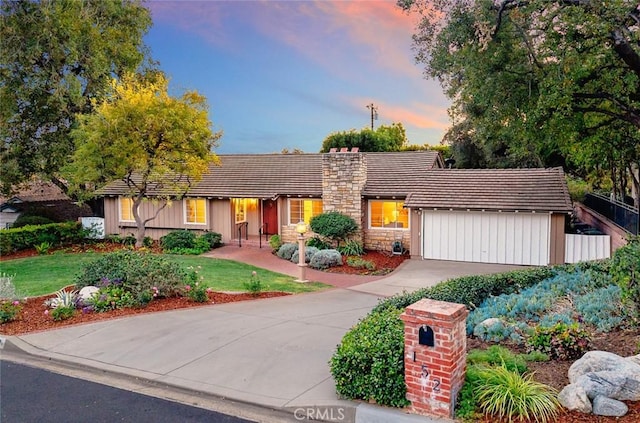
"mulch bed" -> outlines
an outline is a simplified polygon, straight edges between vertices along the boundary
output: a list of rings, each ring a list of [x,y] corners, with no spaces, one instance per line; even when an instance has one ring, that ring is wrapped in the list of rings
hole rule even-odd
[[[347,265],[347,257],[343,257],[343,265],[330,268],[325,270],[328,273],[356,274],[359,275],[384,275],[390,273],[406,260],[410,258],[407,254],[399,255],[394,255],[388,252],[372,251],[365,251],[364,255],[360,256],[361,259],[372,262],[375,266],[375,270],[369,270],[362,268],[357,268]]]

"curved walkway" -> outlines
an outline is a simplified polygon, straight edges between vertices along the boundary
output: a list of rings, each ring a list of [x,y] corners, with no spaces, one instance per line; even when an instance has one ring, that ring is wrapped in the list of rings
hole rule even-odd
[[[204,254],[204,256],[209,257],[234,260],[245,263],[276,272],[289,275],[295,277],[299,276],[300,269],[297,264],[282,259],[271,253],[270,248],[259,248],[250,246],[240,247],[233,245],[227,245]],[[340,288],[346,288],[382,279],[386,276],[375,276],[353,275],[323,272],[306,267],[306,280],[325,283]]]

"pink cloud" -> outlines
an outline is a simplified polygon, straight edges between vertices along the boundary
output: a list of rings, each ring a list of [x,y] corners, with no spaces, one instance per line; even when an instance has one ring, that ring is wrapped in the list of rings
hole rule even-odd
[[[439,107],[439,106],[416,102],[401,105],[383,101],[377,101],[373,103],[378,107],[378,112],[380,120],[378,124],[390,124],[396,122],[402,123],[405,128],[430,129],[445,131],[450,127],[449,119],[446,107]],[[361,98],[351,98],[343,100],[357,110],[365,109],[366,104],[371,104],[371,99]]]

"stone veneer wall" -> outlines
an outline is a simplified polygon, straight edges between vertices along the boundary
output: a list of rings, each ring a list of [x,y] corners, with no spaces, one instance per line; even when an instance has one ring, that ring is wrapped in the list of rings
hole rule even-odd
[[[404,249],[408,251],[411,241],[411,233],[407,230],[398,230],[370,229],[365,231],[364,236],[364,247],[369,250],[384,251],[391,252],[393,241],[401,241]]]
[[[366,183],[367,171],[366,157],[360,152],[332,152],[323,155],[322,169],[323,207],[323,212],[337,211],[353,218],[358,225],[359,231],[351,238],[363,243],[363,235],[364,203],[362,199],[362,192]]]

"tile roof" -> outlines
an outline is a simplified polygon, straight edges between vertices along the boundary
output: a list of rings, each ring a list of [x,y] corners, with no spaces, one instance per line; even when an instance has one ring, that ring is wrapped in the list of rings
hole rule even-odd
[[[322,197],[322,154],[235,154],[233,155],[219,155],[220,166],[212,165],[199,183],[189,190],[189,196],[216,197],[272,198],[279,195]],[[411,185],[406,182],[421,180],[424,172],[441,162],[438,153],[434,151],[410,151],[387,153],[359,153],[365,155],[367,163],[367,183],[364,194],[374,196],[406,196]],[[119,195],[128,191],[123,181],[117,181],[100,190],[103,195]],[[151,191],[150,195],[159,194]],[[330,154],[346,154],[338,152]]]
[[[10,197],[0,197],[0,204],[7,202],[11,203],[26,202],[24,203],[35,202],[67,201],[71,199],[57,186],[51,182],[38,180],[33,180],[20,185],[17,189],[15,194]]]
[[[367,158],[367,181],[363,192],[364,196],[373,197],[377,196],[384,197],[396,196],[404,198],[418,185],[424,181],[428,172],[437,167],[442,165],[439,154],[434,151],[413,151],[409,152],[365,153]]]
[[[541,211],[570,212],[572,208],[562,168],[544,169],[452,169],[434,170],[426,172],[425,179],[419,186],[415,186],[412,192],[405,201],[405,206],[413,208],[467,210]]]

